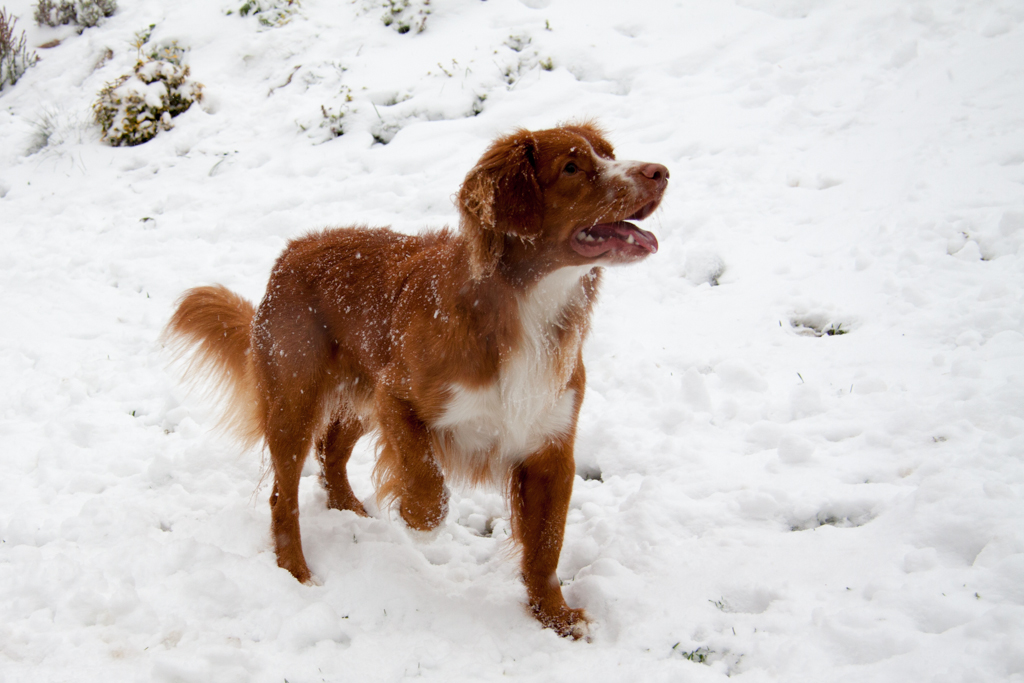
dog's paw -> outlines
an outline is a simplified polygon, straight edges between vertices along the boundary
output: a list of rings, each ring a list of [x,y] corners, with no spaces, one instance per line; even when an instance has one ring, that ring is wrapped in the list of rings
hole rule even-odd
[[[287,556],[283,557],[279,553],[278,560],[278,566],[290,572],[295,579],[301,583],[307,585],[312,585],[312,575],[303,558],[296,558]]]
[[[441,524],[431,529],[426,530],[422,530],[411,527],[406,522],[405,527],[406,534],[415,542],[421,544],[431,544],[440,536],[446,525]]]
[[[410,530],[429,533],[443,525],[448,513],[447,490],[442,497],[421,499],[403,497],[399,509],[400,516]]]
[[[574,640],[583,640],[586,642],[591,642],[590,627],[590,622],[583,609],[569,610],[574,613],[573,618],[567,626],[567,631],[558,630],[559,635],[572,638]]]
[[[364,506],[354,495],[330,495],[328,499],[328,508],[341,511],[347,510],[352,512],[361,517],[370,517]]]
[[[542,625],[555,631],[558,635],[576,640],[584,639],[589,642],[589,621],[584,610],[580,608],[573,609],[564,605],[550,613],[542,611],[538,606],[533,606],[532,610],[534,615]]]

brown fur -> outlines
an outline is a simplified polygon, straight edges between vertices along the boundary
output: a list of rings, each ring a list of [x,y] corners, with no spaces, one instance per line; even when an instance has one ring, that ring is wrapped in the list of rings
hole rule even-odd
[[[264,430],[263,415],[256,409],[259,399],[253,374],[254,370],[249,356],[250,328],[255,309],[251,303],[221,285],[192,288],[180,298],[166,331],[176,347],[178,358],[191,354],[184,375],[196,384],[207,379],[213,383],[212,389],[224,398],[222,417],[223,426],[233,432],[245,448],[252,447],[263,438]]]
[[[395,501],[405,522],[415,530],[433,530],[447,515],[446,479],[500,485],[506,492],[530,605],[541,624],[577,638],[585,629],[584,611],[567,607],[555,574],[574,477],[573,443],[585,382],[581,351],[603,264],[638,260],[649,252],[622,242],[599,257],[587,257],[572,241],[582,229],[649,215],[661,199],[669,173],[657,164],[615,162],[611,147],[594,125],[583,124],[536,132],[521,131],[497,140],[468,174],[458,197],[461,230],[406,236],[382,229],[352,227],[315,232],[290,243],[273,268],[265,297],[257,308],[220,285],[186,291],[167,327],[166,338],[192,354],[187,373],[192,379],[213,378],[227,395],[225,415],[243,443],[266,442],[273,466],[272,525],[278,564],[303,582],[311,577],[302,552],[298,518],[298,484],[304,458],[315,448],[331,508],[367,514],[350,487],[345,469],[354,444],[365,433],[377,431],[378,457],[373,476],[380,503]]]

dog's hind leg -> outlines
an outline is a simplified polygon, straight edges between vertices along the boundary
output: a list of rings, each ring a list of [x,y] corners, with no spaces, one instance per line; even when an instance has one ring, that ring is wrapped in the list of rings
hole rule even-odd
[[[276,308],[268,306],[265,299],[258,312],[253,327],[253,353],[265,412],[264,437],[270,452],[275,484],[270,498],[273,538],[278,564],[301,582],[308,582],[312,576],[303,555],[300,531],[298,491],[303,464],[311,449],[314,432],[323,418],[322,392],[325,388],[321,371],[325,354],[322,338],[311,334],[308,330],[316,330],[315,323],[302,317],[306,309],[279,304]]]
[[[287,570],[299,581],[305,583],[310,580],[311,574],[303,555],[299,523],[298,488],[304,461],[310,449],[312,438],[312,425],[309,416],[312,406],[303,401],[301,405],[290,404],[281,398],[271,404],[266,437],[270,452],[274,473],[274,485],[270,500],[272,519],[272,529],[278,565]]]
[[[352,491],[347,474],[347,464],[355,444],[366,431],[358,418],[343,414],[336,417],[316,443],[317,455],[322,467],[321,480],[328,493],[328,507],[337,510],[350,510],[361,516],[367,516],[365,508]]]

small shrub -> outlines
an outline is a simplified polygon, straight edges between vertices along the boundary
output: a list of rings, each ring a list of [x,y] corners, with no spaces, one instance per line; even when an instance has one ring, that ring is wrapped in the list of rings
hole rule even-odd
[[[849,327],[844,327],[844,323],[827,320],[823,314],[810,314],[805,316],[795,317],[790,320],[791,325],[797,333],[803,336],[813,336],[817,337],[830,336],[840,336],[850,333]]]
[[[45,25],[53,27],[73,23],[76,17],[75,7],[73,2],[63,1],[55,3],[50,0],[39,0],[35,8],[34,17],[37,24],[41,26]]]
[[[343,121],[346,114],[349,110],[349,105],[353,100],[350,89],[346,86],[341,86],[341,95],[344,97],[336,112],[333,107],[329,108],[321,104],[322,119],[320,123],[320,128],[327,129],[332,138],[340,136],[344,134],[344,128]]]
[[[7,85],[14,85],[24,72],[38,60],[34,52],[29,53],[26,45],[27,39],[24,32],[15,40],[14,35],[14,27],[16,23],[16,19],[7,15],[6,10],[0,7],[0,91]]]
[[[102,19],[113,15],[117,8],[116,0],[79,0],[75,3],[76,15],[76,23],[83,27],[89,27],[96,26]]]
[[[146,28],[136,32],[134,37],[136,37],[132,44],[138,51],[141,56],[143,46],[150,40],[152,33],[156,26],[156,24],[150,24]]]
[[[332,137],[338,137],[344,134],[343,120],[346,112],[344,106],[337,111],[332,108],[328,109],[325,105],[321,105],[321,110],[323,118],[319,127],[327,129]]]
[[[708,657],[715,653],[704,646],[703,648],[698,648],[690,652],[683,652],[682,656],[686,659],[693,662],[704,664],[708,663]]]
[[[411,32],[420,33],[424,31],[426,27],[427,18],[430,13],[430,0],[419,0],[414,3],[412,0],[385,0],[383,4],[386,10],[381,19],[385,26],[391,26],[400,34],[405,34]]]
[[[86,28],[95,26],[105,17],[112,16],[117,8],[116,0],[52,0],[38,0],[34,15],[37,24],[54,27],[73,23]]]
[[[177,43],[178,42],[173,40],[166,44],[155,47],[146,54],[150,61],[161,61],[180,66],[186,50]]]
[[[682,650],[678,650],[679,653],[683,658],[696,663],[705,664],[709,664],[709,657],[715,654],[714,651],[702,646],[695,649],[695,650],[688,652]],[[677,651],[678,646],[682,643],[677,642],[672,648],[673,651]]]
[[[171,119],[187,110],[194,101],[200,101],[202,97],[202,85],[189,78],[189,67],[168,60],[148,58],[138,60],[132,74],[125,75],[103,87],[93,107],[95,120],[103,128],[103,138],[113,146],[134,146],[150,140],[161,130],[168,130],[173,127]]]
[[[504,45],[516,52],[522,52],[527,46],[531,44],[532,40],[529,36],[523,35],[510,35],[509,38],[504,41]]]
[[[292,16],[298,9],[300,5],[299,0],[247,0],[237,9],[240,16],[256,15],[259,23],[266,27],[281,26],[289,22]]]
[[[402,128],[401,124],[397,122],[390,122],[380,121],[371,127],[371,134],[376,144],[388,145]]]

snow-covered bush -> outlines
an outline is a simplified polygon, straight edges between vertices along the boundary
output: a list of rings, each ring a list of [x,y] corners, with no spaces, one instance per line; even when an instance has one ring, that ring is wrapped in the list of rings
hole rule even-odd
[[[16,40],[14,34],[15,18],[8,16],[5,9],[0,8],[0,91],[6,85],[14,85],[24,72],[37,61],[36,53],[29,53],[26,44],[27,40],[24,31]]]
[[[398,33],[403,34],[413,31],[419,33],[425,30],[427,17],[430,13],[430,0],[386,0],[383,4],[386,10],[381,19],[385,26],[392,26]]]
[[[161,44],[151,49],[147,54],[150,61],[159,61],[168,62],[175,65],[180,65],[187,49],[181,47],[174,39],[168,43]],[[142,46],[137,43],[140,54],[142,51]],[[141,39],[145,33],[137,37]],[[149,36],[146,36],[147,41]]]
[[[342,121],[344,117],[345,110],[335,111],[333,108],[329,109],[325,105],[321,105],[321,110],[323,118],[320,124],[320,127],[328,130],[332,137],[336,137],[341,136],[344,132]]]
[[[189,108],[194,101],[200,101],[202,97],[202,85],[189,78],[189,67],[181,65],[178,60],[150,59],[138,61],[132,74],[125,75],[104,87],[93,107],[96,122],[102,127],[104,139],[114,146],[133,146],[148,141],[162,129],[167,130],[173,127],[171,119]]]
[[[73,23],[83,27],[92,27],[97,25],[102,18],[112,16],[117,8],[117,0],[56,0],[38,0],[34,16],[38,25],[45,25],[53,27]]]
[[[332,107],[321,105],[322,119],[320,123],[320,128],[328,130],[332,138],[340,136],[344,134],[344,130],[343,119],[350,109],[349,105],[353,100],[351,93],[351,89],[343,85],[341,89],[342,101],[336,110]]]
[[[299,8],[299,0],[246,0],[237,11],[242,16],[255,15],[261,24],[268,27],[284,25],[290,21],[292,16]]]
[[[53,27],[73,23],[76,19],[76,13],[74,3],[65,0],[55,3],[50,0],[38,0],[34,14],[37,25],[45,25]]]

